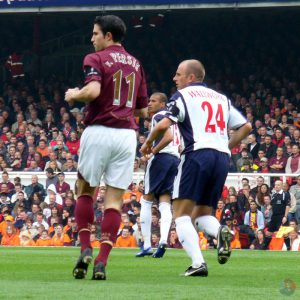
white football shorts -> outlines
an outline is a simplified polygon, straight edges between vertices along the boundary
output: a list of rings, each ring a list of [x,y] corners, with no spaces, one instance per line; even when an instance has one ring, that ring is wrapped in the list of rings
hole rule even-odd
[[[121,189],[127,189],[133,178],[133,167],[136,151],[137,140],[135,131],[131,129],[120,129],[102,126],[100,125],[94,125],[86,128],[83,133],[80,142],[80,152],[78,166],[78,170],[85,180],[93,187],[99,186],[102,176],[105,183],[110,186]]]

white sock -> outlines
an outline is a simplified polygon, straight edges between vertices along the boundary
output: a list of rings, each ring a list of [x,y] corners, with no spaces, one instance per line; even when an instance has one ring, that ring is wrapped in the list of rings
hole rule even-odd
[[[205,215],[207,216],[202,216],[195,219],[195,223],[196,229],[205,233],[215,238],[217,238],[218,232],[220,225],[219,221],[213,216]]]
[[[159,204],[159,209],[161,216],[160,231],[161,235],[160,242],[158,243],[163,244],[161,243],[167,244],[167,241],[171,224],[172,222],[172,218],[171,207],[170,203],[164,202],[163,202]]]
[[[152,202],[150,201],[145,200],[142,196],[140,201],[141,205],[140,217],[141,219],[141,231],[143,236],[144,242],[144,249],[151,247],[151,231],[152,211]]]
[[[204,261],[200,248],[198,235],[192,223],[191,218],[192,217],[187,216],[184,216],[180,217],[175,220],[177,233],[179,238],[179,240],[190,258],[192,259],[192,266],[196,268],[200,266]]]

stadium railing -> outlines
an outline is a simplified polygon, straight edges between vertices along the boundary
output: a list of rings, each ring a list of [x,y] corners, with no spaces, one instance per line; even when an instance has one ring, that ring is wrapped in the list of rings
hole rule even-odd
[[[227,177],[225,185],[228,187],[232,186],[238,189],[242,188],[242,178],[248,178],[250,186],[252,187],[256,186],[256,181],[258,177],[262,176],[267,184],[270,186],[271,178],[280,178],[285,183],[289,177],[294,178],[300,174],[273,173],[229,173]],[[10,181],[13,181],[13,178],[17,177],[17,176],[21,178],[21,183],[26,186],[31,184],[31,179],[32,175],[37,175],[39,179],[39,183],[45,185],[46,181],[46,174],[43,172],[23,172],[19,171],[17,172],[11,171],[13,172],[9,172]],[[74,190],[74,186],[77,178],[77,172],[69,172],[65,174],[65,181],[70,184],[70,188]],[[137,184],[144,179],[144,172],[138,172],[134,173],[133,182]],[[104,184],[102,181],[101,185]]]

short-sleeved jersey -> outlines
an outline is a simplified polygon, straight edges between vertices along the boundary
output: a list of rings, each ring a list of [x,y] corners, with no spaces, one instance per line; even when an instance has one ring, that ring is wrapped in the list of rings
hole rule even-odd
[[[169,113],[166,115],[169,119],[178,124],[179,129],[183,139],[183,153],[194,151],[200,149],[214,149],[218,151],[228,153],[230,156],[230,151],[228,147],[228,127],[234,129],[238,128],[245,124],[246,120],[231,104],[226,96],[206,87],[202,84],[198,83],[194,83],[178,91],[171,97],[168,106]]]
[[[87,113],[85,120],[85,125],[103,125],[108,127],[136,129],[137,127],[134,118],[134,110],[139,109],[146,108],[148,104],[147,90],[144,72],[142,67],[139,61],[131,55],[127,53],[122,46],[113,45],[103,50],[86,56],[83,63],[83,66],[86,84],[92,81],[99,81],[101,84],[101,92],[99,96],[87,105]]]
[[[173,136],[173,141],[169,143],[166,147],[159,151],[159,153],[165,153],[173,155],[179,157],[179,151],[180,139],[180,135],[179,130],[177,124],[173,124],[170,128],[172,132]],[[160,111],[153,115],[151,122],[151,128],[154,128],[158,122],[164,118],[168,112],[167,110],[160,110]],[[153,142],[153,147],[154,147],[159,144],[160,140],[161,141],[161,137]]]

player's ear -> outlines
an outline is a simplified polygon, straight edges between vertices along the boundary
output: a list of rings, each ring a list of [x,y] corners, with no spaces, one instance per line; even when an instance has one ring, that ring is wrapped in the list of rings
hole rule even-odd
[[[107,32],[105,35],[105,38],[109,41],[113,41],[113,36],[111,32]]]

